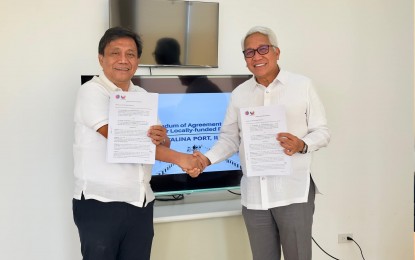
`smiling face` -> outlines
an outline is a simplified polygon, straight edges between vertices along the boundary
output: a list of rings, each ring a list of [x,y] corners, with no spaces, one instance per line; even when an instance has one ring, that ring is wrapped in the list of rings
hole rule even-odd
[[[103,69],[105,76],[113,83],[124,91],[128,90],[131,78],[133,77],[138,67],[139,61],[138,53],[137,48],[135,41],[131,38],[127,37],[123,37],[112,41],[105,47],[104,51],[104,55],[99,54],[99,60],[100,64]]]
[[[254,75],[258,83],[267,86],[275,79],[279,72],[279,68],[277,62],[279,59],[280,52],[279,48],[277,48],[270,46],[267,54],[262,55],[255,51],[254,56],[250,58],[245,58],[246,64],[248,68]],[[259,33],[254,33],[246,38],[244,42],[244,50],[251,49],[257,49],[261,46],[268,45],[272,45],[266,35]]]

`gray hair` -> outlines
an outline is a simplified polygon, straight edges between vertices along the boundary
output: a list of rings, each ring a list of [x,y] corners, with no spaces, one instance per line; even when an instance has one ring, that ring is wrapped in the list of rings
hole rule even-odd
[[[262,26],[257,26],[253,27],[247,32],[245,36],[242,40],[241,42],[242,50],[244,50],[244,45],[246,38],[255,33],[259,33],[264,35],[267,36],[270,42],[274,47],[278,47],[278,45],[277,38],[275,34],[270,28]]]

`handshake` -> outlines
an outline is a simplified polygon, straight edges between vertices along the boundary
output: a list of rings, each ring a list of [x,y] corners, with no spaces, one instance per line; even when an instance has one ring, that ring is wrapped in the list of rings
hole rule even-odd
[[[186,172],[188,174],[193,178],[195,178],[199,176],[199,174],[203,172],[205,168],[211,164],[210,160],[208,158],[198,151],[194,151],[194,153],[192,154],[181,154],[182,159],[181,157],[179,160],[178,166],[182,168],[182,170]]]
[[[167,135],[167,130],[163,126],[159,125],[154,125],[150,127],[146,135],[151,138],[152,142],[157,146],[156,155],[156,159],[161,161],[174,163],[193,178],[198,177],[200,173],[202,173],[205,168],[211,164],[210,160],[208,158],[198,151],[196,151],[192,154],[188,154],[175,151],[170,149],[170,141]]]

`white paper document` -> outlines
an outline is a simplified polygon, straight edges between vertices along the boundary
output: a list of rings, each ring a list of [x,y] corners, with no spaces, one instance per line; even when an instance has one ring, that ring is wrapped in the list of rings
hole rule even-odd
[[[286,132],[287,129],[285,111],[284,107],[279,105],[275,105],[271,106],[241,108],[240,113],[245,153],[247,176],[283,175],[287,175],[291,174],[291,159],[288,155],[284,154],[283,150],[276,138],[277,134],[281,132]]]
[[[128,92],[113,92],[110,97],[108,135],[107,152],[107,161],[111,163],[130,163],[155,164],[155,146],[147,135],[150,126],[157,124],[158,93]]]

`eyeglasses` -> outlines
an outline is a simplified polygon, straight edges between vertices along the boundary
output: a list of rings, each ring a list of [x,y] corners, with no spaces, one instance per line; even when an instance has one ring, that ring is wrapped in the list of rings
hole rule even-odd
[[[252,58],[255,54],[255,52],[257,52],[261,55],[264,55],[268,53],[270,47],[275,47],[272,45],[261,45],[256,49],[252,49],[252,48],[244,50],[243,53],[245,58]]]

